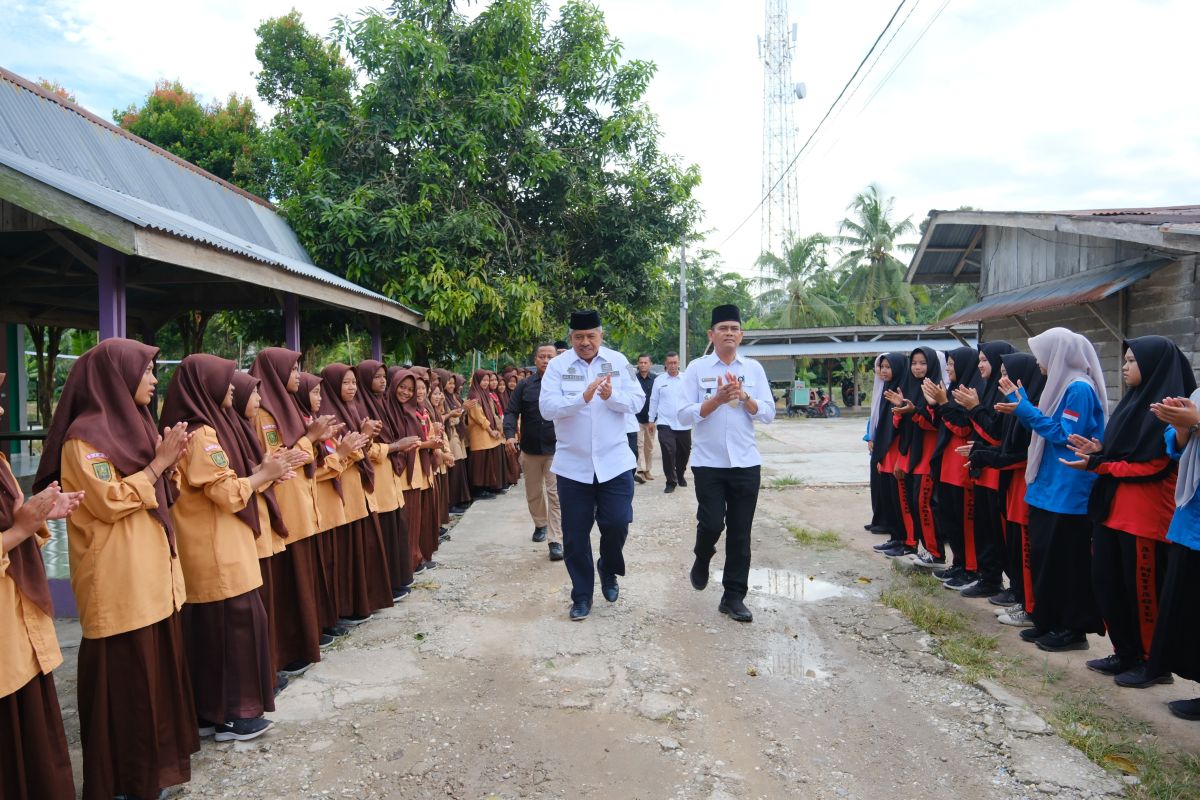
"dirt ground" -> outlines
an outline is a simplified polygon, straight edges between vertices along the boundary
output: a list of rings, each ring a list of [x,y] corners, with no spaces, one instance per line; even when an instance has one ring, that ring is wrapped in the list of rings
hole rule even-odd
[[[868,511],[865,487],[850,484],[865,472],[860,420],[781,421],[760,436],[768,476],[792,475],[809,486],[763,490],[755,526],[750,625],[737,624],[718,614],[719,579],[698,593],[688,583],[696,499],[690,489],[664,496],[662,479],[638,487],[620,600],[612,605],[598,598],[587,622],[568,622],[569,584],[563,564],[548,561],[544,544],[534,544],[521,489],[471,508],[437,556],[443,567],[422,577],[411,599],[360,627],[278,697],[275,729],[254,742],[217,745],[208,740],[193,761],[193,780],[175,796],[201,798],[708,798],[896,798],[969,797],[973,800],[1028,797],[1105,798],[1120,796],[1124,786],[1049,731],[1038,697],[1025,700],[994,684],[967,685],[932,651],[929,638],[876,599],[892,570],[868,549],[877,539],[861,530]],[[74,690],[77,626],[61,624],[66,664],[56,673],[78,776],[80,760]],[[1147,690],[1123,701],[1184,738],[1197,733],[1157,709],[1163,700],[1200,694],[1178,685]],[[787,524],[837,531],[846,546],[821,549],[796,544]],[[1119,692],[1082,668],[1083,653],[1062,657],[1069,677],[1115,696]],[[1019,649],[1014,630],[999,632]]]

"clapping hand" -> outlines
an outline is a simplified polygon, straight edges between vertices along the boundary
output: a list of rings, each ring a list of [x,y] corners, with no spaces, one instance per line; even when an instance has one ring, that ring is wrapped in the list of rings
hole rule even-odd
[[[953,395],[956,402],[961,406],[969,411],[977,407],[980,403],[979,397],[977,391],[971,387],[965,387],[960,385],[954,389]]]
[[[946,388],[939,382],[935,382],[927,377],[921,384],[922,392],[929,404],[934,405],[940,405],[946,403],[948,398]]]
[[[1005,397],[1007,397],[1017,392],[1018,388],[1023,388],[1023,384],[1019,380],[1015,385],[1006,374],[999,379],[998,386]]]
[[[906,399],[901,390],[888,390],[884,392],[885,398],[894,408],[897,413],[904,414],[912,413],[915,409],[915,405],[911,401]]]
[[[1150,409],[1157,419],[1173,427],[1177,430],[1186,431],[1193,425],[1200,422],[1200,412],[1195,403],[1188,398],[1178,397],[1165,398],[1159,403],[1151,404]]]

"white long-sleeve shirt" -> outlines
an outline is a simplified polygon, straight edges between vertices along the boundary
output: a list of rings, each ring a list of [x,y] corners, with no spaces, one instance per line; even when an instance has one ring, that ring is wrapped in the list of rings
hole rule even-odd
[[[650,399],[649,420],[672,430],[691,430],[692,426],[679,421],[679,412],[686,403],[683,386],[684,378],[683,374],[672,376],[665,372],[656,377]]]
[[[761,462],[754,435],[754,422],[771,423],[775,416],[775,404],[765,372],[759,363],[753,359],[735,356],[731,363],[725,363],[714,353],[689,363],[684,375],[682,392],[686,403],[679,413],[680,422],[694,426],[691,459],[692,466],[725,468],[760,466]],[[742,384],[743,390],[757,402],[757,413],[751,416],[742,402],[735,409],[728,404],[721,405],[707,417],[701,417],[700,408],[704,401],[718,390],[717,378],[724,380],[726,373],[732,373]]]
[[[628,360],[619,352],[601,346],[589,365],[571,349],[555,357],[549,364],[543,377],[539,405],[542,417],[554,422],[557,444],[551,472],[581,483],[605,482],[622,473],[636,468],[636,459],[629,446],[625,431],[627,415],[640,411],[645,401],[645,395],[639,383],[629,377]],[[583,394],[593,380],[608,372],[612,373],[610,397],[605,401],[597,391],[590,402],[585,402]]]

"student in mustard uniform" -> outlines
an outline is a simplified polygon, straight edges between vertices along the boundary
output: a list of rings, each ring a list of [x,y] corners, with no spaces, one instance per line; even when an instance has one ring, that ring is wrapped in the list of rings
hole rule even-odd
[[[322,369],[322,407],[349,431],[362,434],[367,440],[352,452],[353,465],[345,469],[339,478],[347,522],[334,531],[338,562],[337,567],[338,582],[337,599],[339,623],[357,625],[369,619],[374,611],[393,605],[391,580],[388,570],[386,551],[377,519],[367,506],[366,494],[374,489],[375,472],[373,462],[366,456],[370,441],[382,428],[380,421],[371,419],[358,399],[358,387],[354,369],[348,365],[334,363]]]
[[[467,469],[467,420],[461,392],[462,385],[460,376],[446,370],[434,370],[435,374],[440,376],[446,409],[444,415],[448,445],[455,460],[449,471],[451,513],[458,515],[464,514],[471,502],[470,484]]]
[[[157,381],[153,372],[158,349],[134,340],[107,339],[80,357],[70,371],[48,433],[34,488],[39,491],[57,480],[67,492],[84,491],[83,501],[68,519],[69,568],[83,632],[78,657],[78,705],[83,754],[83,799],[111,800],[115,795],[156,798],[162,789],[190,780],[190,755],[200,749],[180,612],[186,598],[174,527],[169,512],[168,474],[187,447],[189,436],[183,424],[157,431],[149,410]]]
[[[55,632],[50,590],[39,548],[51,539],[45,520],[66,518],[83,500],[81,493],[63,493],[55,482],[36,495],[24,498],[5,456],[0,454],[0,667],[0,795],[8,800],[39,800],[43,798],[75,798],[75,789],[66,738],[52,670],[63,662]],[[0,387],[6,376],[0,372]]]
[[[165,425],[185,424],[191,437],[175,473],[178,496],[171,510],[179,544],[180,560],[189,596],[183,611],[183,623],[201,736],[215,735],[216,741],[249,740],[264,734],[272,724],[261,715],[273,709],[274,676],[266,610],[258,590],[262,583],[255,539],[261,536],[257,500],[258,489],[294,477],[286,453],[278,453],[259,463],[242,447],[227,409],[232,409],[234,362],[205,353],[185,356],[171,380],[160,417]]]
[[[256,434],[265,454],[272,455],[280,449],[298,451],[305,461],[298,478],[279,485],[276,495],[288,534],[287,549],[271,558],[273,618],[275,622],[275,668],[286,676],[299,675],[320,659],[321,627],[319,623],[316,590],[318,512],[314,496],[314,443],[325,439],[333,425],[332,418],[324,417],[306,421],[296,400],[296,393],[300,390],[299,352],[273,347],[260,350],[248,373],[259,380],[260,405],[255,423]]]
[[[432,391],[435,381],[429,367],[411,367],[412,371],[416,373],[418,380],[424,384],[424,411],[428,421],[428,436],[438,439],[439,445],[433,451],[431,462],[433,470],[431,481],[434,515],[434,525],[427,540],[423,539],[423,553],[427,561],[432,561],[441,541],[441,535],[447,532],[444,526],[450,521],[449,509],[448,452],[445,446],[444,425],[441,416],[432,404]]]
[[[443,495],[441,506],[443,513],[443,525],[449,522],[455,498],[456,487],[453,482],[457,460],[451,440],[458,438],[453,431],[453,426],[446,416],[450,410],[446,403],[445,394],[439,383],[435,382],[430,388],[429,404],[443,443],[438,455],[443,465],[442,480]],[[439,542],[447,541],[451,538],[446,528],[442,527],[440,531]]]
[[[425,386],[414,370],[402,369],[392,374],[389,386],[389,400],[395,403],[393,411],[406,436],[413,436],[419,439],[419,445],[405,453],[405,468],[401,474],[405,485],[405,507],[408,514],[409,536],[409,555],[415,575],[437,567],[436,562],[426,560],[422,547],[422,540],[435,536],[437,511],[434,507],[430,478],[433,472],[432,461],[432,446],[429,434],[430,421],[423,402],[417,400],[417,386]]]
[[[472,377],[471,389],[466,403],[468,418],[468,475],[474,499],[490,499],[503,490],[504,468],[500,448],[503,442],[502,425],[502,412],[498,415],[491,399],[490,386],[490,374],[485,370],[476,370]]]

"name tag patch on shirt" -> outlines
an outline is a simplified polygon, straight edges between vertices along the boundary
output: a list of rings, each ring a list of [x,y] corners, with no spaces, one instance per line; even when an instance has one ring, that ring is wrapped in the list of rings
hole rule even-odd
[[[105,461],[100,463],[93,463],[92,468],[95,475],[99,480],[106,481],[110,481],[112,478],[112,472],[111,465]]]
[[[219,450],[210,454],[211,459],[217,467],[224,468],[228,466],[228,460],[226,455],[223,451]]]
[[[100,459],[107,461],[109,456],[101,452],[93,452],[86,455],[86,457],[89,461],[93,460]]]

